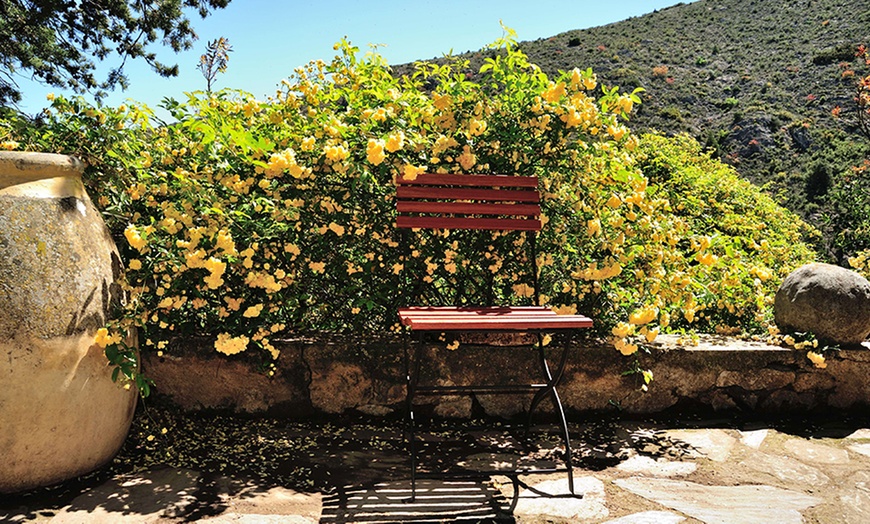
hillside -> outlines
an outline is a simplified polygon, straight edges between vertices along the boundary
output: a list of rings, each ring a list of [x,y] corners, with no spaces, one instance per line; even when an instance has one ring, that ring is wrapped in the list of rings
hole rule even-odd
[[[826,213],[825,194],[834,180],[870,154],[869,142],[855,128],[852,96],[855,77],[843,77],[858,45],[870,42],[870,10],[846,0],[699,0],[605,26],[567,32],[545,39],[520,43],[523,51],[549,75],[559,70],[592,67],[603,84],[620,86],[625,92],[637,87],[645,88],[644,101],[631,125],[636,131],[657,130],[669,134],[686,132],[697,138],[750,181],[764,186],[783,204],[820,225]],[[477,71],[487,51],[467,54],[473,71]],[[843,110],[836,120],[830,112],[838,106]]]

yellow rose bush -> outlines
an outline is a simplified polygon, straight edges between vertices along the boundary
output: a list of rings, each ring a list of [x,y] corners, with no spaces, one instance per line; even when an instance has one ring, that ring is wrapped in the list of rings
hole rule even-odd
[[[496,43],[481,70],[470,76],[466,62],[456,59],[416,64],[413,74],[397,77],[381,57],[341,41],[332,62],[316,61],[296,70],[269,99],[260,101],[245,92],[191,93],[185,102],[165,101],[175,123],[156,123],[146,106],[94,110],[78,100],[55,99],[44,133],[36,137],[0,120],[0,139],[73,152],[87,139],[95,165],[88,182],[99,199],[127,263],[124,313],[101,339],[138,327],[144,347],[165,350],[174,336],[211,336],[216,351],[229,355],[260,349],[267,363],[279,355],[270,340],[288,332],[349,332],[372,335],[398,330],[394,308],[404,303],[529,303],[534,279],[524,271],[529,254],[524,236],[445,231],[403,247],[394,225],[395,178],[413,178],[424,172],[501,174],[540,177],[545,225],[536,242],[542,301],[558,312],[588,314],[621,353],[630,354],[662,332],[685,329],[761,332],[769,317],[775,287],[790,270],[815,256],[802,240],[807,228],[727,168],[704,154],[692,139],[633,135],[627,125],[640,97],[599,83],[593,71],[576,69],[550,78],[527,60],[510,34]]]

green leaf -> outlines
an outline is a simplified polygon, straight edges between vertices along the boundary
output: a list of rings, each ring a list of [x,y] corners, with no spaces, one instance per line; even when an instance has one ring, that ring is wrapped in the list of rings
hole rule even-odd
[[[628,181],[632,176],[633,178],[633,173],[626,170],[622,169],[611,175],[615,181],[624,183]]]

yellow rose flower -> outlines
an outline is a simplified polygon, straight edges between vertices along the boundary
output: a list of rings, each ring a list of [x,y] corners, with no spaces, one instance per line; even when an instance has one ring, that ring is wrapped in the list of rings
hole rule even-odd
[[[237,255],[235,244],[230,233],[224,230],[218,231],[215,243],[215,248],[221,250],[227,254],[233,256]]]
[[[263,304],[259,304],[257,305],[248,307],[243,313],[243,316],[247,318],[254,318],[259,316],[263,308]]]
[[[601,222],[597,219],[587,220],[587,236],[594,236],[598,235],[601,231]]]
[[[443,110],[450,106],[452,100],[450,95],[441,95],[437,93],[433,93],[432,98],[433,98],[433,102],[436,108],[440,110]]]
[[[608,207],[612,208],[613,209],[617,208],[622,204],[622,200],[615,194],[612,194],[610,198],[608,199],[607,203]]]
[[[629,315],[629,323],[636,325],[642,325],[646,324],[655,319],[657,315],[657,309],[648,306],[634,311]]]
[[[324,153],[327,159],[334,162],[339,162],[345,159],[349,156],[348,150],[342,145],[331,145],[324,148]]]
[[[246,336],[242,335],[238,337],[233,337],[226,333],[222,333],[217,336],[214,346],[217,351],[224,354],[229,355],[237,354],[247,349],[250,339]]]
[[[482,135],[486,131],[487,127],[487,122],[480,120],[472,119],[469,125],[469,133],[473,136],[477,136]]]
[[[403,176],[402,174],[404,180],[412,181],[416,179],[419,175],[425,172],[425,167],[418,167],[411,164],[405,164],[403,168]]]
[[[512,286],[513,291],[519,296],[524,297],[530,297],[534,295],[534,289],[533,287],[523,283],[519,284],[516,284]]]
[[[147,240],[143,238],[137,228],[131,224],[125,228],[124,235],[131,247],[141,252],[147,245]]]
[[[622,339],[630,335],[633,331],[633,326],[630,325],[624,322],[621,322],[612,328],[611,333],[616,337]]]
[[[242,298],[224,297],[224,301],[227,303],[230,310],[235,311],[239,310],[241,304],[246,299]]]
[[[469,145],[464,145],[462,154],[457,159],[464,170],[469,170],[475,165],[477,161],[477,157],[471,151]]]
[[[366,150],[367,156],[367,160],[372,164],[376,166],[381,164],[385,160],[386,156],[384,152],[385,144],[384,140],[369,139]]]
[[[404,145],[405,137],[404,132],[400,131],[392,134],[388,137],[386,141],[385,146],[388,151],[392,153],[398,151],[402,149]]]
[[[627,356],[634,354],[638,351],[638,345],[627,342],[625,339],[616,339],[614,342],[614,346],[622,355]]]
[[[558,102],[561,98],[566,92],[566,87],[564,83],[560,82],[557,84],[551,83],[549,89],[546,90],[542,95],[547,102],[554,103]]]
[[[629,130],[624,126],[607,126],[606,130],[614,139],[618,141],[622,139]]]
[[[551,308],[557,315],[571,315],[576,314],[577,309],[576,305],[564,305],[560,306]]]
[[[594,74],[589,77],[584,79],[583,82],[585,89],[590,91],[595,89],[597,85],[597,76]]]
[[[116,333],[110,335],[107,328],[103,327],[98,329],[95,335],[94,343],[98,345],[102,348],[106,348],[107,346],[119,343],[121,339],[120,335]]]
[[[712,266],[718,261],[718,257],[708,252],[704,252],[702,253],[697,253],[695,259],[700,263],[707,266]]]
[[[342,236],[345,232],[345,228],[342,226],[333,222],[332,222],[328,225],[328,229],[334,233],[338,236]]]
[[[172,297],[167,297],[163,299],[157,304],[158,308],[162,309],[166,309],[171,307],[174,301]]]
[[[807,356],[816,368],[825,369],[827,366],[824,355],[811,351],[807,353]]]

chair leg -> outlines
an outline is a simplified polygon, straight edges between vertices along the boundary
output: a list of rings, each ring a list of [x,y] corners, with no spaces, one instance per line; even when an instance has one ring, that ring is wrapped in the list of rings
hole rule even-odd
[[[565,447],[565,454],[564,459],[567,471],[569,486],[569,490],[572,495],[575,495],[573,472],[573,463],[571,443],[565,413],[557,391],[554,387],[551,391],[554,405],[560,418],[562,434]]]
[[[552,380],[546,361],[546,357],[543,348],[542,338],[540,334],[536,333],[539,362],[543,373],[543,378],[546,383],[550,387]],[[537,391],[531,401],[526,422],[526,433],[528,434],[531,424],[533,414],[538,405],[543,399],[549,391],[549,387],[548,388]]]
[[[550,394],[554,407],[559,418],[561,432],[565,447],[565,461],[569,484],[570,494],[575,495],[573,472],[573,456],[565,412],[556,388],[563,375],[569,349],[567,345],[563,348],[555,376],[550,371],[540,334],[538,334],[538,351],[541,368],[547,387],[537,392],[532,400],[526,425],[527,431],[530,426],[533,411],[548,393]]]
[[[538,342],[537,345],[539,362],[543,376],[543,380],[547,387],[538,391],[534,396],[530,405],[526,426],[527,432],[531,424],[531,418],[538,405],[559,383],[563,374],[565,365],[567,361],[568,347],[565,347],[561,356],[555,377],[554,377],[549,368],[540,333],[536,333]]]
[[[406,395],[407,425],[406,429],[408,437],[408,445],[411,462],[411,496],[408,502],[414,502],[416,498],[416,471],[417,467],[416,424],[414,406],[414,400],[419,374],[423,342],[423,335],[421,332],[414,349],[414,360],[410,363],[410,351],[408,347],[410,337],[406,337],[404,351],[404,355],[406,379]]]

